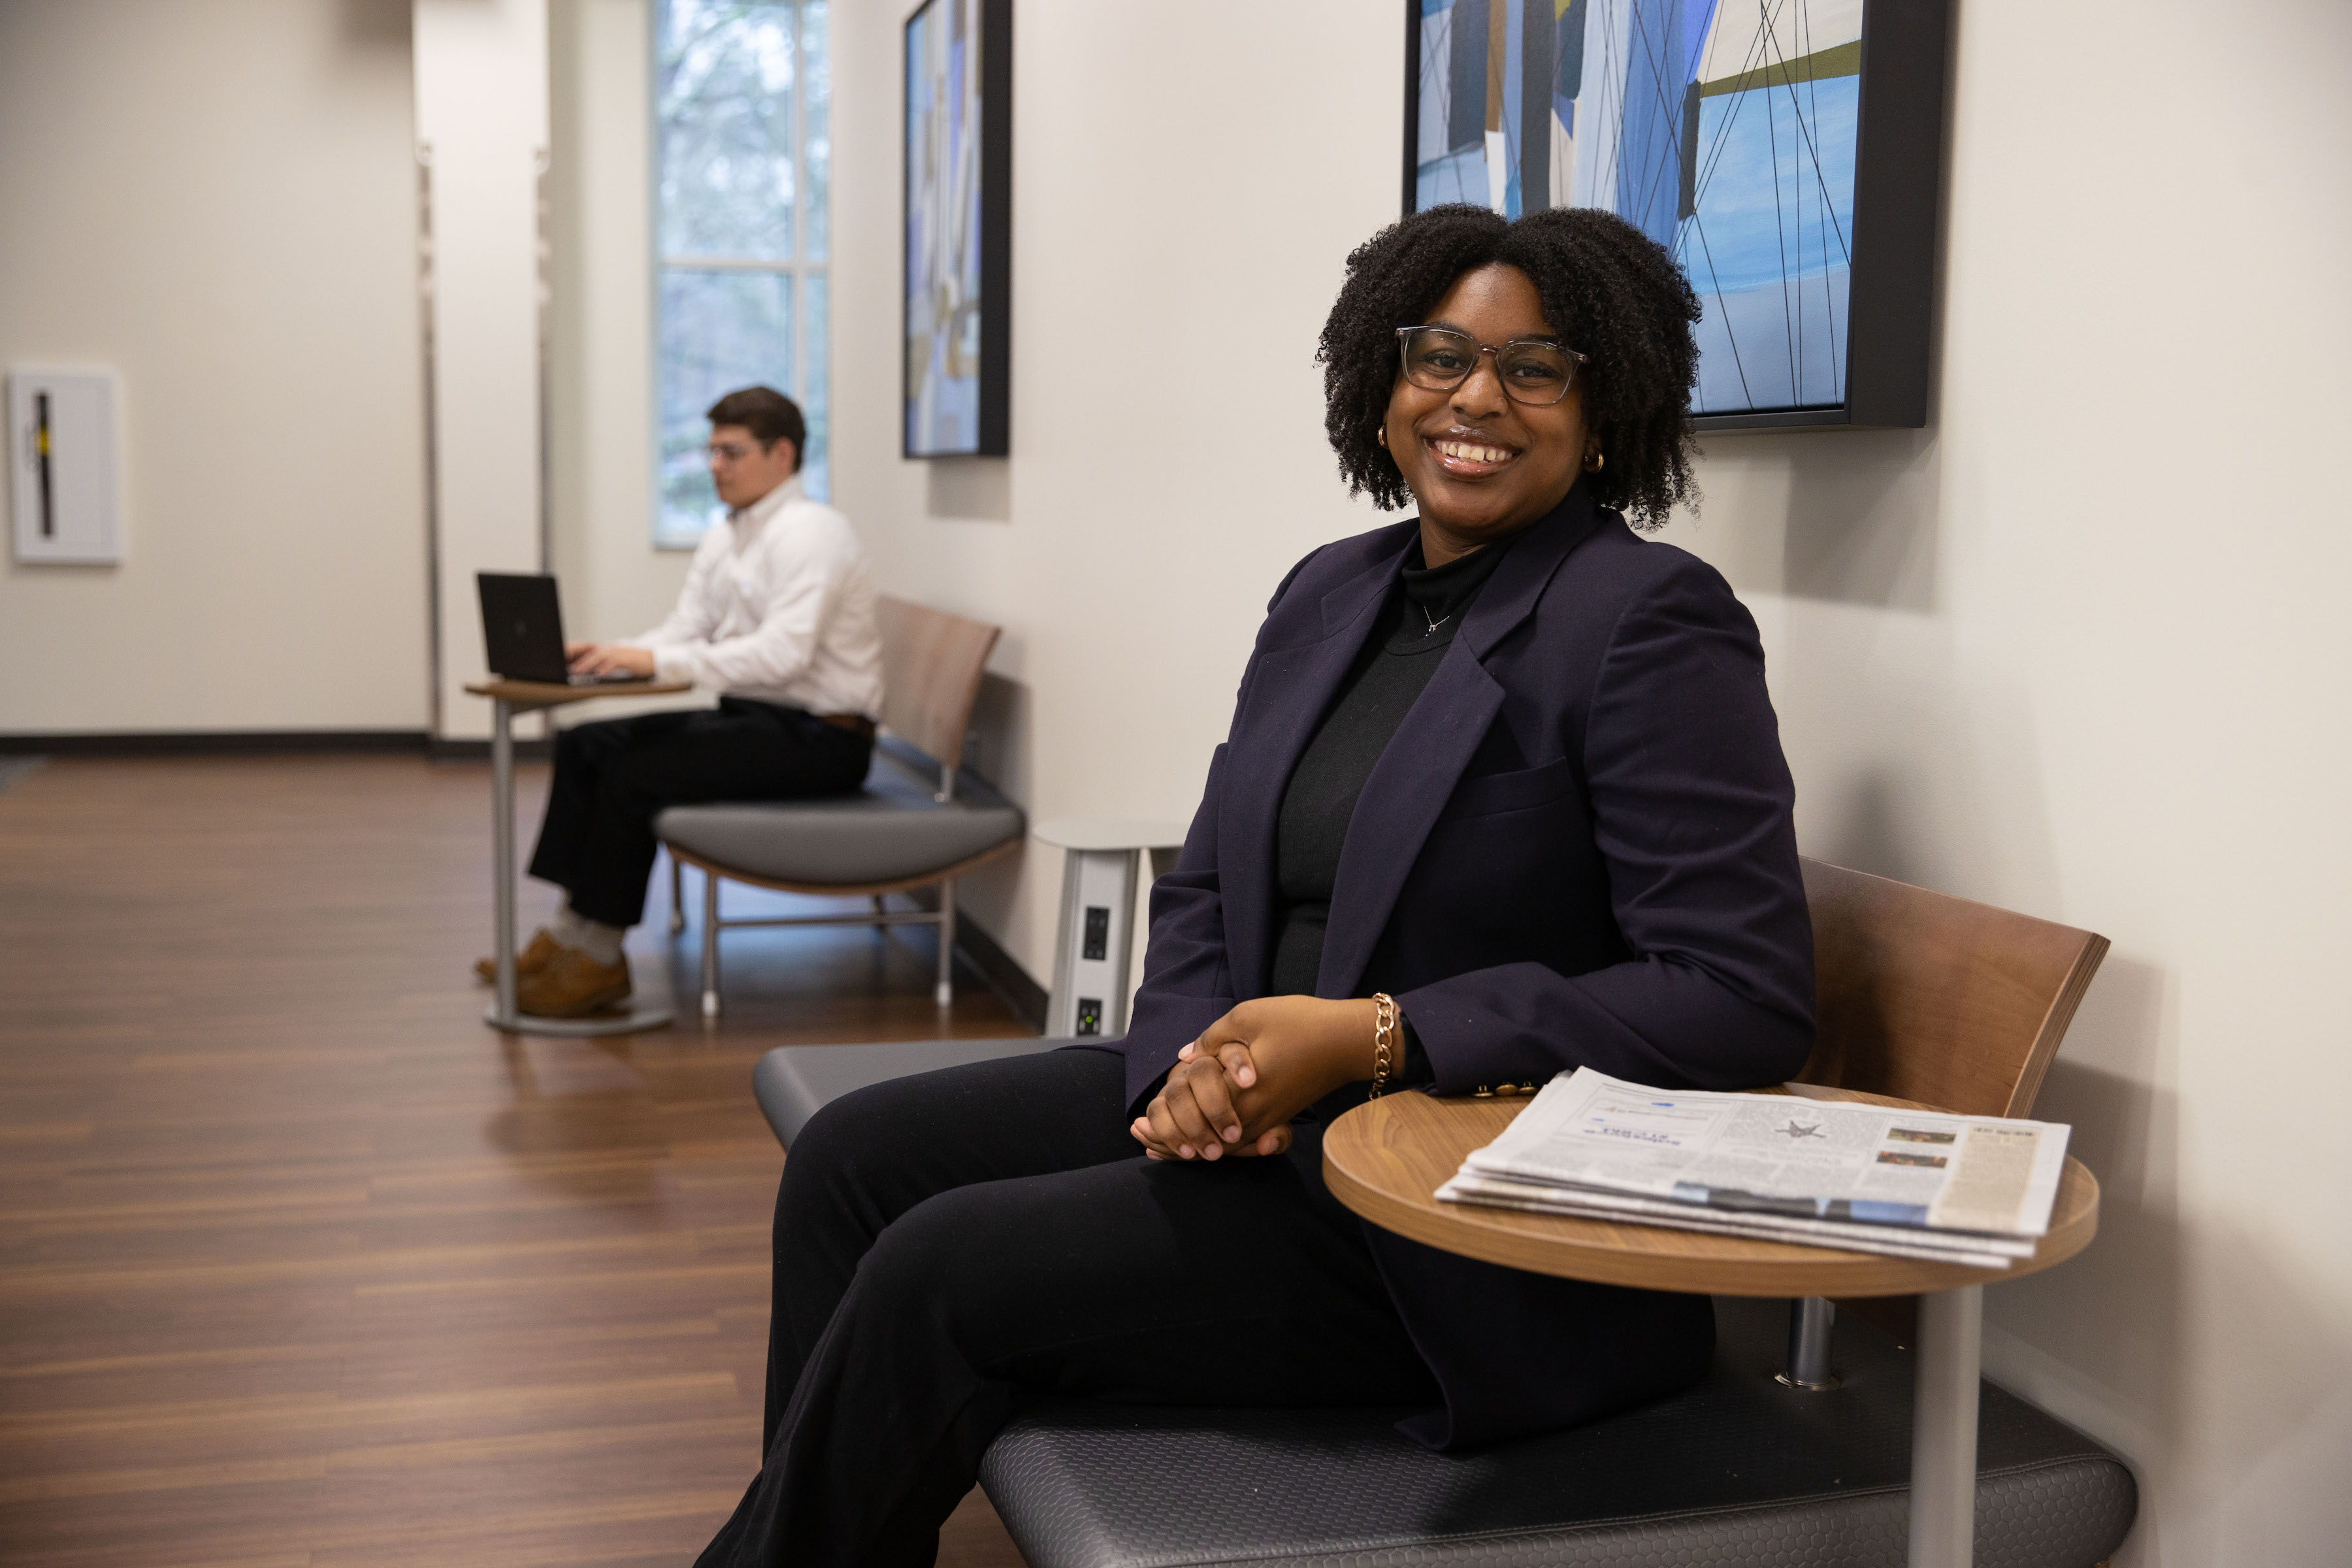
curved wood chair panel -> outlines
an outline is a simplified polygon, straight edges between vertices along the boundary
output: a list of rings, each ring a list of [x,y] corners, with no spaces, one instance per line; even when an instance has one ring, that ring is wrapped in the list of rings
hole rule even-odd
[[[971,716],[988,659],[1001,634],[1001,628],[886,595],[877,602],[886,687],[881,721],[885,727],[947,767],[960,766]]]
[[[1799,1080],[1885,1095],[1965,1114],[2028,1116],[2047,1069],[2109,944],[2105,937],[1808,858],[1802,866],[1814,930],[1818,991],[1816,1047]]]

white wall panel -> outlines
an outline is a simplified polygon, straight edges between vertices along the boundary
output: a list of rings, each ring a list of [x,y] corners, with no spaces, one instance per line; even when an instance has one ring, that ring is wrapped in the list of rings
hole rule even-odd
[[[424,554],[409,22],[406,0],[79,1],[0,7],[0,365],[103,365],[120,376],[121,563],[0,566],[0,660],[19,676],[0,688],[0,732],[422,728],[425,717]]]

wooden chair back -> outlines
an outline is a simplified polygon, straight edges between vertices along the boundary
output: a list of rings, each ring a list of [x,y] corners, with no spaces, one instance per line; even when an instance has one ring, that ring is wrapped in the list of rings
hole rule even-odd
[[[2103,936],[1807,858],[1801,864],[1814,931],[1818,977],[1817,1044],[1798,1081],[1893,1096],[1967,1115],[2029,1115],[2046,1071],[2109,944]]]
[[[886,688],[881,723],[950,771],[959,765],[971,712],[988,658],[1001,634],[1001,628],[885,595],[877,604]]]

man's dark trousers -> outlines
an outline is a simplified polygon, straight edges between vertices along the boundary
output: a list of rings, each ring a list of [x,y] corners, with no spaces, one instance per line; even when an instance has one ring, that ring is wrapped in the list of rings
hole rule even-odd
[[[869,769],[871,737],[826,722],[799,710],[730,697],[713,710],[665,712],[582,725],[559,731],[549,802],[530,869],[530,876],[564,887],[572,910],[585,919],[625,929],[641,921],[647,881],[656,855],[653,821],[666,806],[727,801],[786,800],[846,793],[858,789]]]

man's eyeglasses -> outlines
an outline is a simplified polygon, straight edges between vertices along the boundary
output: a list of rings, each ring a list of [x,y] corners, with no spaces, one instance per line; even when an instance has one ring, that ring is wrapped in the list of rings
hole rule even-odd
[[[1451,391],[1472,376],[1483,353],[1495,355],[1497,379],[1509,399],[1524,405],[1540,406],[1554,405],[1565,398],[1587,356],[1543,339],[1517,339],[1501,345],[1485,344],[1454,329],[1424,325],[1397,329],[1404,375],[1412,384],[1431,391]]]
[[[755,450],[765,451],[767,447],[735,442],[712,442],[706,447],[706,453],[710,459],[730,464],[740,460]]]

